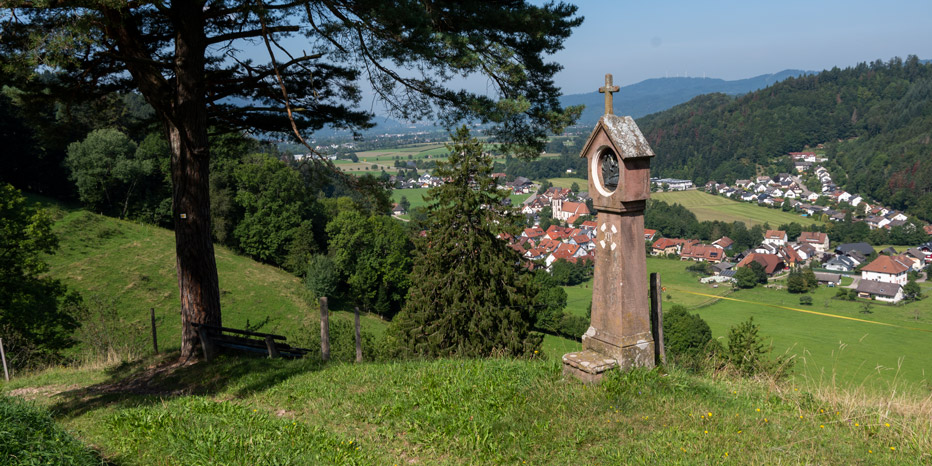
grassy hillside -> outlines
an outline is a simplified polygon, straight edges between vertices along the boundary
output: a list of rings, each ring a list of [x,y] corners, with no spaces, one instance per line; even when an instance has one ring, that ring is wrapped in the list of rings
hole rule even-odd
[[[51,274],[82,294],[92,313],[85,321],[84,330],[99,333],[116,333],[121,344],[149,349],[149,308],[155,308],[160,349],[180,348],[180,321],[173,232],[161,228],[119,220],[80,210],[65,209],[52,204],[44,204],[55,211],[54,231],[59,235],[61,247],[57,253],[48,257]],[[299,279],[278,268],[261,264],[218,246],[216,252],[224,325],[238,328],[263,323],[261,331],[277,333],[299,341],[318,331],[319,314],[316,302],[311,301]],[[381,334],[386,324],[375,316],[365,316],[362,329],[377,334]],[[353,316],[336,305],[335,320],[350,320]],[[106,334],[87,338],[109,338]]]
[[[1,392],[34,399],[51,410],[62,424],[82,441],[95,446],[105,459],[121,465],[390,464],[704,464],[734,462],[745,464],[918,464],[932,461],[931,400],[889,393],[881,399],[856,392],[824,391],[800,385],[748,380],[729,374],[703,378],[678,371],[636,371],[621,375],[612,374],[601,385],[589,386],[562,378],[556,361],[495,359],[323,365],[317,362],[222,358],[214,363],[180,366],[157,360],[101,369],[56,369],[0,386]]]
[[[694,213],[699,221],[707,221],[718,220],[726,222],[742,221],[749,227],[758,224],[768,223],[775,228],[781,224],[796,222],[802,225],[815,224],[823,224],[821,222],[777,209],[772,209],[749,203],[737,201],[695,190],[673,192],[651,193],[651,198],[665,202],[669,204],[678,203]]]

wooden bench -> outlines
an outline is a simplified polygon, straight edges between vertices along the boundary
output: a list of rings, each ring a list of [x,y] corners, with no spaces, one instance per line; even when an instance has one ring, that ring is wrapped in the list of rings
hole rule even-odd
[[[220,349],[225,349],[267,354],[271,358],[277,357],[296,358],[302,357],[310,351],[306,349],[292,347],[284,342],[287,338],[283,336],[277,335],[195,323],[193,325],[198,332],[206,362],[211,361],[216,355]]]

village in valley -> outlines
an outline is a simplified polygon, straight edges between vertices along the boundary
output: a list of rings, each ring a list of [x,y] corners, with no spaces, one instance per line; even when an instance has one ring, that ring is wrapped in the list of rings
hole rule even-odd
[[[652,257],[707,263],[699,282],[716,288],[724,284],[737,288],[736,273],[755,262],[773,282],[769,286],[783,289],[782,280],[793,270],[811,269],[819,283],[831,287],[844,287],[849,296],[867,300],[897,303],[913,296],[905,287],[914,280],[925,281],[922,271],[932,263],[932,225],[917,226],[904,213],[868,200],[863,196],[840,189],[824,164],[828,158],[813,151],[787,153],[796,172],[757,176],[753,179],[739,179],[730,184],[710,181],[697,188],[691,180],[653,177],[649,181],[654,192],[675,192],[696,190],[769,209],[777,209],[798,215],[801,221],[864,223],[868,229],[912,233],[919,227],[927,240],[897,248],[889,246],[880,249],[867,242],[844,243],[833,241],[823,228],[810,228],[792,236],[777,228],[765,229],[759,243],[748,249],[736,250],[732,239],[726,236],[704,243],[698,239],[667,237],[655,229],[644,228],[645,251]],[[526,217],[527,227],[517,235],[502,234],[501,238],[524,258],[530,268],[543,267],[549,271],[556,261],[593,265],[597,221],[589,193],[578,188],[587,181],[581,179],[570,188],[553,186],[521,176],[508,177],[505,173],[493,173],[502,188],[525,199],[514,208]],[[430,188],[442,184],[443,180],[426,172],[413,179],[391,176],[387,181],[399,189]],[[408,214],[405,207],[395,203],[392,212],[396,217]],[[810,188],[804,180],[819,182]]]

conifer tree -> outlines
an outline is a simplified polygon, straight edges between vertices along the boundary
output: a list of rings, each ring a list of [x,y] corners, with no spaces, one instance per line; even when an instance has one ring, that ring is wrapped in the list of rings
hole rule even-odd
[[[423,357],[508,355],[513,356],[531,353],[539,347],[541,337],[530,333],[533,299],[537,290],[522,265],[520,256],[498,237],[499,233],[518,230],[521,217],[502,202],[508,195],[498,188],[495,179],[491,177],[492,160],[490,155],[482,153],[482,144],[470,136],[466,127],[458,129],[449,148],[451,153],[447,162],[438,164],[435,174],[445,180],[444,184],[429,191],[426,235],[420,240],[407,301],[403,310],[394,320],[388,336],[398,355]]]

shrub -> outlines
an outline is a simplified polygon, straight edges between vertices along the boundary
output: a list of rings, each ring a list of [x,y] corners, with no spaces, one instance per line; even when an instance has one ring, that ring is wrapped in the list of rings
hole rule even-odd
[[[801,305],[810,305],[814,302],[812,297],[807,295],[802,295],[804,296],[800,296],[799,301]]]
[[[770,347],[764,345],[763,339],[759,334],[759,326],[753,323],[753,316],[746,321],[730,328],[728,338],[728,346],[726,352],[726,360],[743,375],[748,376],[763,374],[778,378],[784,377],[792,366],[792,361],[781,356],[772,361],[768,356],[771,351]]]
[[[667,352],[672,356],[681,360],[685,358],[694,358],[702,354],[705,347],[712,338],[710,326],[698,315],[688,313],[682,305],[672,305],[663,315],[664,346]]]

